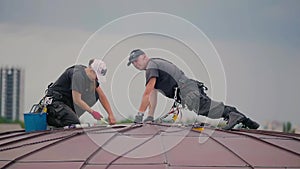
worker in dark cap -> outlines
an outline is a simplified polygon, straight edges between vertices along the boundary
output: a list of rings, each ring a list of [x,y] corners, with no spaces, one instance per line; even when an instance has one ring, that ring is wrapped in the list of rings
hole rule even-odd
[[[222,129],[228,130],[232,129],[237,124],[242,123],[246,127],[250,129],[256,129],[260,126],[258,123],[248,118],[234,107],[225,105],[221,102],[217,102],[210,99],[206,94],[204,84],[198,81],[188,78],[177,66],[166,60],[159,58],[149,58],[141,49],[136,49],[131,52],[129,56],[129,61],[127,65],[133,64],[136,69],[146,71],[146,86],[139,109],[139,111],[135,117],[135,123],[142,123],[145,111],[149,108],[148,116],[144,120],[144,122],[154,122],[154,113],[157,102],[157,93],[159,92],[168,98],[175,99],[176,102],[181,103],[185,107],[199,115],[205,116],[213,119],[222,118],[227,121],[227,125]]]
[[[47,106],[48,108],[48,115],[47,119],[48,125],[58,127],[62,127],[76,124],[80,124],[79,117],[85,112],[90,113],[97,121],[104,117],[97,111],[91,107],[99,100],[108,114],[108,119],[110,124],[115,124],[116,122],[115,118],[107,98],[100,86],[101,79],[105,77],[107,71],[106,64],[101,60],[97,59],[93,59],[89,61],[89,66],[87,67],[83,65],[75,65],[70,67],[65,70],[62,74],[56,81],[56,82],[49,86],[47,92],[47,97],[51,97],[53,100],[51,104]]]

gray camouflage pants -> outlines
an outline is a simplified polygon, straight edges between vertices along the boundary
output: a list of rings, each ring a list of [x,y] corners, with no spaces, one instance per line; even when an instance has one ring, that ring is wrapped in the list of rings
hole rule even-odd
[[[225,105],[221,102],[214,101],[209,98],[204,91],[203,86],[204,88],[203,83],[191,79],[187,79],[184,83],[179,84],[179,88],[180,90],[179,94],[181,99],[181,102],[183,106],[188,108],[190,111],[194,111],[196,114],[209,117],[215,119],[223,117]]]

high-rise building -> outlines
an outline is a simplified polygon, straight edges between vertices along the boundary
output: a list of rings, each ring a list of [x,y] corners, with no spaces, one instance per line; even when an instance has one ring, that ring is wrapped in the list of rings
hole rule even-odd
[[[23,106],[24,100],[24,72],[25,71],[20,68],[8,67],[4,67],[0,68],[0,116],[12,120],[19,120],[20,118],[20,114],[22,114],[24,105]]]

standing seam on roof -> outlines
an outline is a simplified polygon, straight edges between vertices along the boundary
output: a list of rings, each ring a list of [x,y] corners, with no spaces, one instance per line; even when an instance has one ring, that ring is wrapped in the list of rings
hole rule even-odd
[[[126,152],[125,152],[117,157],[109,163],[108,164],[105,168],[106,169],[107,169],[116,161],[121,158],[125,155],[140,147],[141,146],[151,140],[157,135],[161,133],[161,130],[159,130],[148,139],[139,144]]]
[[[254,169],[254,167],[244,159],[235,152],[225,145],[219,141],[210,136],[209,135],[210,138],[222,146],[226,149],[229,150],[229,151],[240,159],[247,164],[247,167],[252,167],[250,168]]]
[[[295,155],[300,156],[300,154],[298,153],[285,148],[272,143],[268,142],[264,140],[260,139],[257,137],[250,135],[242,133],[240,133],[233,131],[226,131],[226,132],[238,135],[242,135],[248,137],[249,137],[256,140],[267,144],[275,147],[282,150],[286,151]]]
[[[126,131],[130,129],[132,129],[136,127],[140,127],[138,126],[131,125],[131,126],[126,127],[119,130],[113,131],[116,133],[111,137],[103,144],[88,157],[84,162],[80,168],[81,169],[85,168],[86,166],[86,164],[87,166],[89,162],[101,149],[102,151],[102,147],[109,143],[111,141],[120,133],[117,132],[121,132]]]
[[[42,150],[56,144],[60,142],[62,142],[68,139],[76,136],[82,134],[82,132],[77,132],[79,133],[75,133],[71,135],[66,136],[62,139],[53,143],[47,145],[35,150],[25,154],[16,158],[8,163],[4,166],[1,168],[6,168],[10,166],[23,158],[24,158],[32,154]]]

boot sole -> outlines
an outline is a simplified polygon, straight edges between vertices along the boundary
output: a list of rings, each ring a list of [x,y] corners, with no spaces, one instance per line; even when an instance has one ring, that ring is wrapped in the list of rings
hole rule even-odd
[[[221,129],[227,130],[230,130],[231,129],[236,125],[242,122],[245,117],[241,117],[236,120],[235,121],[235,122],[230,125],[228,125]]]

